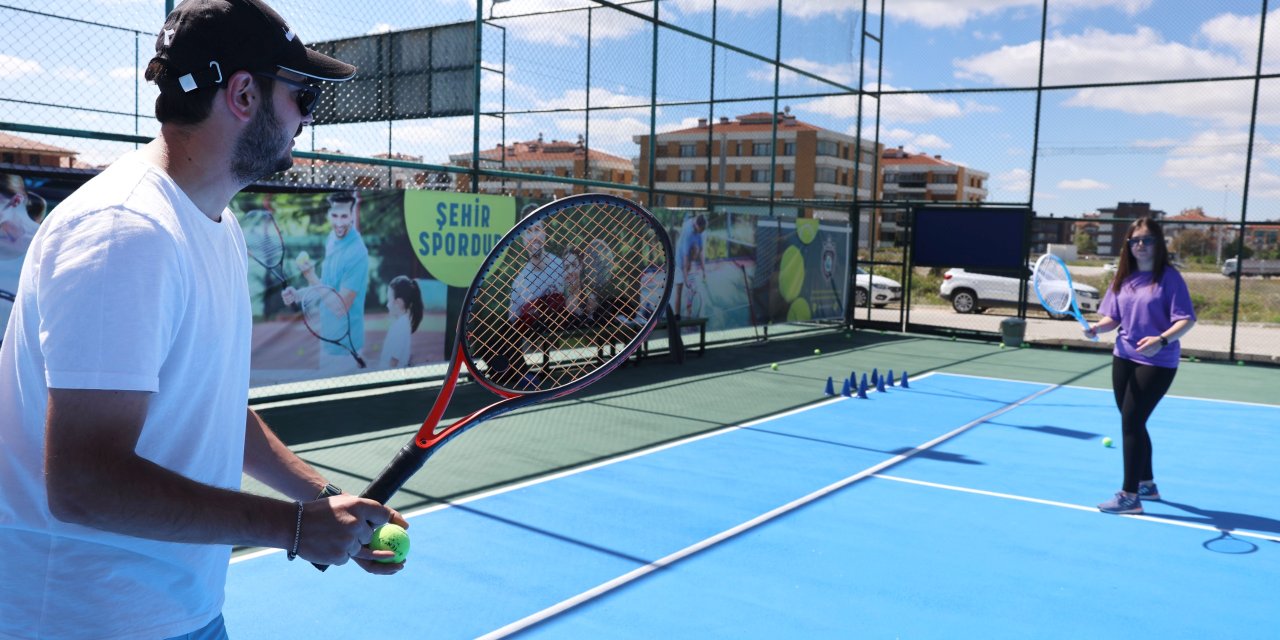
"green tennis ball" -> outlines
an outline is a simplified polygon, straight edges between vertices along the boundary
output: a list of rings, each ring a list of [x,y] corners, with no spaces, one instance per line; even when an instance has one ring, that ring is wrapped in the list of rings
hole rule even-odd
[[[1004,343],[1000,343],[999,346],[999,348],[1003,349],[1007,347],[1006,346]]]
[[[771,369],[775,371],[777,371],[779,369],[779,365],[776,363],[772,363],[771,365]]]
[[[1062,350],[1066,351],[1070,350],[1069,349],[1068,345],[1064,345],[1066,344],[1062,345]]]
[[[819,349],[814,349],[814,355],[819,355],[821,354],[821,350]]]
[[[1106,447],[1110,448],[1112,446],[1113,442],[1111,437],[1103,437],[1102,442],[1103,446]]]
[[[410,548],[410,539],[405,529],[396,524],[388,523],[375,528],[368,547],[373,550],[387,550],[394,551],[396,555],[392,558],[377,560],[383,563],[399,563],[404,561]]]

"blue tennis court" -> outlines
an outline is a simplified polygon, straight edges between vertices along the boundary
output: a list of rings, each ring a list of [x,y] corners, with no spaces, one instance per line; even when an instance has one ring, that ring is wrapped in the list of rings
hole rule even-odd
[[[1121,438],[1110,391],[938,373],[863,399],[840,398],[410,515],[413,548],[407,568],[395,578],[375,578],[347,566],[321,574],[304,562],[286,563],[281,552],[245,555],[231,566],[225,615],[233,638],[368,637],[376,633],[415,638],[534,637],[574,638],[985,637],[1255,637],[1280,623],[1272,582],[1280,572],[1280,521],[1274,518],[1280,459],[1280,407],[1168,396],[1152,419],[1157,478],[1166,501],[1147,502],[1144,516],[1109,516],[1094,510],[1120,483],[1120,449],[1103,447],[1102,437]]]

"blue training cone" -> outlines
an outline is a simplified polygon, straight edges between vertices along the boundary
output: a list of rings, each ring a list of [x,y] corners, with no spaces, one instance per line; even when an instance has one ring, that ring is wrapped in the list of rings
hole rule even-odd
[[[877,379],[876,386],[876,391],[881,393],[885,392],[885,379],[886,378],[882,377]]]
[[[867,392],[868,382],[866,374],[864,373],[857,393],[857,397],[863,399],[867,399]]]
[[[887,385],[891,387],[896,385],[894,373],[892,369],[890,369],[886,377],[887,379]]]
[[[825,395],[834,395],[835,393],[833,385],[833,378],[829,376],[825,388]]]
[[[908,375],[905,369],[902,373],[900,386],[905,389],[909,388]]]
[[[879,379],[878,368],[873,368],[871,376],[870,382],[872,386],[876,385]]]
[[[852,384],[850,379],[846,378],[843,383],[841,395],[845,397],[850,397],[852,394]]]

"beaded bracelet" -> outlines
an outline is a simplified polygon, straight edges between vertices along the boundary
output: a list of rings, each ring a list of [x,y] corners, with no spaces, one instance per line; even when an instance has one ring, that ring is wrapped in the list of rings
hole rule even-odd
[[[297,557],[300,541],[302,521],[303,511],[303,503],[299,501],[295,501],[297,509],[297,518],[295,532],[295,536],[292,547],[287,553],[287,558],[290,562]]]

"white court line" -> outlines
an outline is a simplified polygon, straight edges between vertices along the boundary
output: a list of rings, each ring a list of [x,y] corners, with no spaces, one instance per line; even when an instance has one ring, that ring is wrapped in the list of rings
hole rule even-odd
[[[1164,397],[1206,402],[1280,409],[1280,405],[1254,402],[1231,400],[1172,394],[1168,394]],[[974,379],[1033,384],[1051,384],[1024,380],[1016,380],[969,374],[965,374],[941,371],[942,372],[930,372],[942,375]],[[1100,392],[1110,392],[1109,388],[1062,384],[1057,386],[1061,388],[1093,391]]]
[[[1098,509],[1094,507],[989,491],[930,482],[894,476],[877,474],[872,477],[880,479],[947,490],[1057,507],[1094,513],[1099,513]],[[1228,532],[1237,537],[1248,537],[1276,542],[1280,542],[1280,536],[1276,536],[1171,519],[1142,514],[1114,514],[1134,519],[1219,533]]]
[[[505,486],[444,503],[434,505],[402,514],[406,519],[445,509],[566,477],[625,461],[653,454],[668,449],[750,427],[785,417],[805,412],[838,402],[857,399],[837,395],[836,397],[741,424],[729,426],[636,451],[628,454],[603,460],[586,466],[574,468],[522,482]],[[283,549],[269,548],[242,554],[231,558],[230,565],[283,552]],[[937,372],[928,372],[914,379],[919,380],[933,376]],[[872,388],[868,388],[868,393],[877,392]]]
[[[893,466],[994,418],[1014,409],[1058,388],[1051,386],[1035,392],[1017,401],[974,420],[954,430],[882,462],[719,533],[574,596],[479,637],[483,640],[503,638],[544,621],[699,552],[797,509],[865,478],[876,475],[879,471]]]

